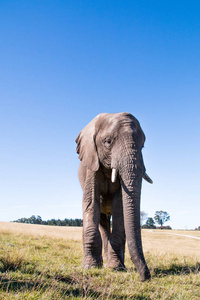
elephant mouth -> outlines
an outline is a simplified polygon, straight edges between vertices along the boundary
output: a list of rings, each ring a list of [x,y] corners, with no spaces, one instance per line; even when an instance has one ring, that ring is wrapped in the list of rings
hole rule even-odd
[[[111,182],[114,183],[116,182],[117,174],[117,169],[116,168],[112,168],[111,178]],[[153,181],[148,175],[146,172],[144,172],[143,177],[148,183],[152,184],[153,182]]]

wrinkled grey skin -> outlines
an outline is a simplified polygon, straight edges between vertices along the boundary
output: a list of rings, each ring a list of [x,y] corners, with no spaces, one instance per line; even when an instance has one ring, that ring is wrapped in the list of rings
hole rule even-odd
[[[97,116],[81,131],[76,140],[77,146],[76,150],[79,155],[80,162],[79,171],[79,178],[81,186],[83,190],[83,236],[84,254],[83,265],[86,269],[95,266],[102,266],[103,262],[102,253],[102,239],[104,248],[104,258],[107,262],[106,266],[118,269],[124,269],[125,238],[126,239],[131,258],[139,273],[142,281],[149,279],[151,276],[143,255],[140,224],[140,200],[142,177],[152,183],[151,179],[146,175],[142,155],[142,149],[145,140],[145,136],[137,119],[128,113],[120,113],[110,114],[104,113]],[[111,183],[111,174],[113,168],[117,170],[117,177]],[[110,218],[112,214],[112,233],[110,229]]]

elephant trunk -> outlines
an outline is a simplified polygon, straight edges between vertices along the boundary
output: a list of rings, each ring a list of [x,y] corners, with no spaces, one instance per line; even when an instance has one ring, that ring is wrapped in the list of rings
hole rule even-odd
[[[123,209],[125,230],[129,252],[132,260],[140,276],[142,281],[149,279],[151,276],[148,268],[143,254],[141,237],[140,216],[140,203],[141,187],[142,179],[144,172],[144,168],[142,156],[141,151],[137,150],[135,144],[132,144],[130,148],[125,147],[123,153],[123,157],[120,164],[119,168],[119,172],[121,183],[122,189]]]

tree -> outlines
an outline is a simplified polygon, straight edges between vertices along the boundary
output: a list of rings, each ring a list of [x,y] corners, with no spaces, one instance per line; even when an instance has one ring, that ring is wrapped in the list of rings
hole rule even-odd
[[[53,219],[45,221],[39,216],[32,215],[31,217],[27,218],[21,218],[17,220],[13,221],[14,222],[21,223],[38,224],[46,225],[61,226],[83,226],[83,224],[82,219],[66,219],[62,220],[58,219]]]
[[[33,215],[29,218],[28,219],[28,223],[35,224],[41,224],[42,222],[42,218],[39,216],[35,217],[37,216]]]
[[[156,211],[155,214],[154,218],[155,222],[159,224],[161,226],[161,230],[163,225],[163,224],[169,220],[170,220],[170,215],[165,211]]]
[[[145,220],[146,219],[148,214],[146,212],[142,211],[140,213],[140,218],[141,226]]]
[[[146,228],[155,229],[156,228],[154,219],[151,217],[149,217],[146,222],[145,227]]]

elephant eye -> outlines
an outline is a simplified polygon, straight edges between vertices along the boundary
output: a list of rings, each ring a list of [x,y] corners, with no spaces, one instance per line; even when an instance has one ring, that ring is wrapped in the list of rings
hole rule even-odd
[[[111,138],[105,138],[104,140],[104,144],[107,148],[108,147],[110,146],[112,141],[111,142]]]

